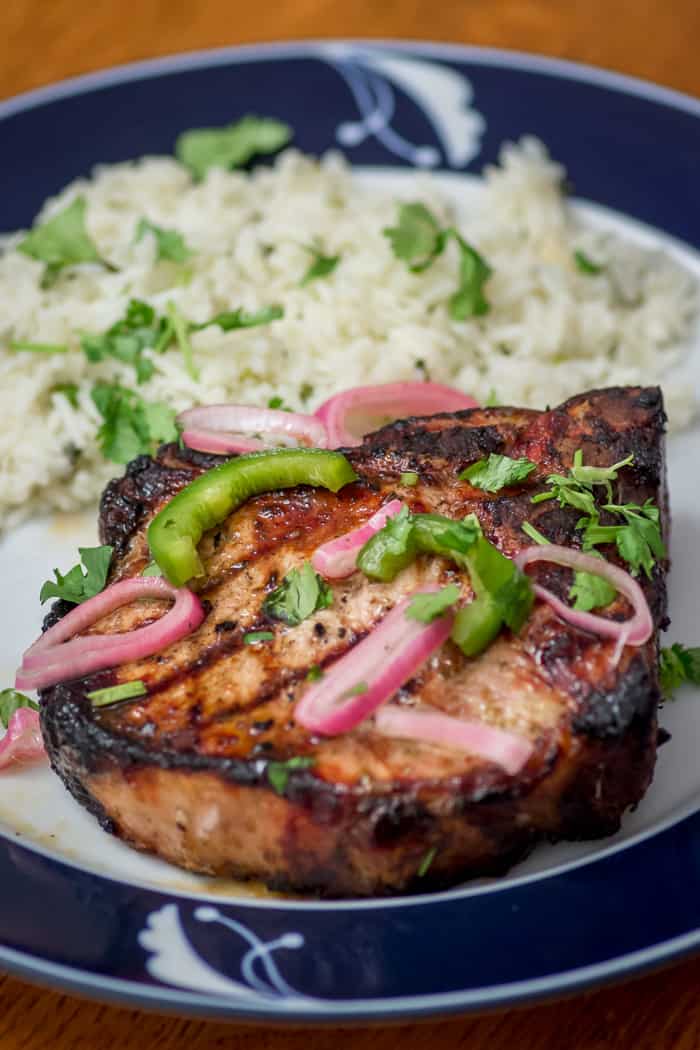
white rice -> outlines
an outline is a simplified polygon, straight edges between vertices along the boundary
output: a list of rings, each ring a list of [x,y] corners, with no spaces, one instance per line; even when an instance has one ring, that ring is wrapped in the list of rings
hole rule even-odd
[[[353,385],[429,377],[461,388],[483,401],[495,393],[500,403],[544,407],[593,386],[660,382],[681,359],[698,302],[695,280],[660,252],[648,253],[611,235],[580,227],[562,193],[563,171],[536,140],[504,147],[499,167],[488,170],[479,211],[460,226],[494,269],[486,291],[492,308],[484,317],[455,323],[445,305],[455,288],[458,260],[452,245],[427,273],[415,275],[393,255],[382,230],[396,219],[396,199],[359,185],[337,154],[316,161],[291,150],[251,175],[214,170],[198,185],[174,159],[158,157],[96,169],[91,179],[79,179],[46,204],[39,218],[44,221],[81,193],[87,198],[87,226],[102,255],[119,267],[115,274],[93,265],[74,267],[46,291],[39,287],[44,266],[14,249],[23,233],[3,238],[0,266],[0,502],[5,525],[41,506],[69,510],[96,499],[106,479],[121,470],[103,459],[95,442],[100,419],[89,393],[96,379],[114,379],[135,388],[134,370],[115,361],[89,364],[80,348],[79,332],[101,333],[122,316],[131,297],[144,298],[161,311],[171,299],[187,317],[200,322],[223,310],[283,304],[284,318],[266,326],[226,333],[214,326],[192,336],[201,382],[192,381],[176,348],[153,358],[155,376],[137,390],[148,400],[162,400],[180,411],[194,403],[233,401],[264,405],[275,394],[297,409],[311,410],[330,394]],[[187,265],[192,278],[184,285],[180,265],[155,261],[154,238],[133,239],[140,218],[180,231],[195,253]],[[298,286],[310,260],[303,246],[314,240],[342,261],[329,277]],[[692,391],[678,383],[663,382],[673,426],[684,426],[696,411]],[[422,200],[446,222],[451,207],[429,176],[421,176],[406,197]],[[50,356],[9,351],[10,340],[71,344],[71,353]],[[606,265],[600,276],[584,275],[573,263],[576,248]],[[51,389],[65,381],[79,384],[78,409]],[[302,401],[305,386],[314,392]]]

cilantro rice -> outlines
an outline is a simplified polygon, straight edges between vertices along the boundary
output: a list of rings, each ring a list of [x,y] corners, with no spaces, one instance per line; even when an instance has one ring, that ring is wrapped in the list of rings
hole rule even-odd
[[[0,505],[6,525],[39,507],[71,510],[96,499],[106,480],[122,469],[103,457],[96,438],[102,419],[90,393],[97,382],[120,382],[148,401],[163,403],[178,411],[197,403],[233,401],[264,405],[273,397],[294,409],[311,411],[330,394],[354,385],[426,378],[456,386],[480,400],[542,408],[590,387],[665,381],[671,368],[683,359],[698,300],[695,280],[670,258],[623,242],[619,237],[582,227],[562,196],[563,172],[535,139],[504,147],[499,167],[487,171],[479,209],[458,222],[462,234],[486,259],[494,272],[485,287],[490,312],[464,321],[451,320],[446,304],[455,289],[458,257],[451,244],[425,273],[415,274],[393,254],[383,229],[397,220],[396,198],[356,180],[337,154],[318,162],[291,149],[251,174],[213,170],[198,184],[175,159],[158,157],[96,169],[91,179],[77,180],[47,204],[36,222],[47,220],[83,194],[88,233],[115,271],[90,263],[66,268],[50,288],[42,289],[43,264],[17,251],[22,232],[0,239]],[[124,315],[131,298],[143,299],[164,315],[169,301],[188,320],[202,323],[222,311],[256,311],[280,303],[283,318],[228,333],[213,325],[191,335],[198,380],[175,344],[161,355],[146,351],[154,374],[138,386],[133,368],[112,358],[91,363],[81,348],[81,333],[101,334]],[[404,200],[422,200],[442,224],[453,222],[448,201],[430,176],[421,175],[403,191]],[[684,426],[696,412],[692,391],[679,382],[663,382],[673,427]],[[142,220],[182,235],[191,254],[182,262],[157,259],[158,239]],[[10,342],[69,344],[67,353],[15,352]],[[314,260],[309,247],[338,262],[313,280],[303,280]]]

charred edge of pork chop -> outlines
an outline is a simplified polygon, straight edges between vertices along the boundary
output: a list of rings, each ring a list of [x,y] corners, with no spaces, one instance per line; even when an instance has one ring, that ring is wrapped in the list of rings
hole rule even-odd
[[[598,690],[574,673],[596,641],[550,618],[534,617],[520,640],[543,679],[560,690],[569,711],[553,738],[539,740],[534,758],[516,779],[487,764],[473,777],[437,784],[415,780],[366,791],[326,782],[311,771],[292,771],[283,797],[273,794],[267,776],[267,759],[253,753],[244,759],[203,754],[195,746],[177,749],[120,734],[93,712],[84,692],[115,680],[111,672],[47,690],[41,720],[52,762],[69,788],[112,831],[185,867],[221,874],[264,877],[270,885],[331,895],[383,893],[443,886],[465,876],[501,872],[541,838],[591,838],[616,831],[623,811],[641,798],[653,774],[658,693],[655,638]],[[509,555],[526,545],[519,527],[525,517],[565,544],[576,544],[577,512],[544,503],[533,507],[529,501],[548,473],[567,469],[577,448],[583,448],[586,463],[608,464],[634,451],[636,465],[619,488],[619,499],[657,498],[666,522],[662,403],[659,391],[621,388],[584,394],[547,413],[515,409],[481,409],[395,423],[369,436],[360,448],[347,452],[363,480],[339,504],[349,506],[366,492],[382,499],[405,470],[418,471],[421,487],[433,486],[431,507],[457,517],[476,508],[487,536]],[[143,544],[142,527],[148,517],[184,484],[221,459],[164,446],[155,461],[144,456],[130,465],[124,478],[110,482],[102,499],[100,524],[103,541],[115,545],[117,566],[131,557],[133,544]],[[463,508],[455,491],[458,471],[491,450],[532,457],[538,464],[534,485],[494,497],[474,490]],[[656,567],[652,581],[642,581],[658,626],[665,618],[664,566]],[[563,596],[566,576],[556,567],[542,567],[540,580]],[[434,847],[438,851],[427,875],[416,877],[422,857]],[[297,498],[296,514],[330,497]],[[209,826],[215,799],[218,814],[216,835]],[[66,610],[59,605],[52,610],[50,621]]]

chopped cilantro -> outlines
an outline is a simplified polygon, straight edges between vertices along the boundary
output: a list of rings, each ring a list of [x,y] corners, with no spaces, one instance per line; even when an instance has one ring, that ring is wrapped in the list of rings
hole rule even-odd
[[[270,784],[277,794],[282,795],[286,789],[291,771],[309,769],[315,764],[315,758],[312,756],[295,756],[285,761],[272,761],[268,762],[266,769],[268,780]]]
[[[464,320],[470,317],[484,315],[489,309],[489,304],[484,294],[484,285],[493,272],[485,259],[468,243],[454,227],[441,228],[437,220],[420,201],[400,205],[397,226],[385,228],[383,232],[390,242],[394,255],[407,263],[411,272],[420,273],[429,268],[444,250],[450,238],[456,242],[459,253],[459,278],[458,287],[448,301],[448,314],[455,320]]]
[[[418,868],[416,873],[419,878],[425,877],[437,853],[437,848],[433,847],[424,855]]]
[[[307,402],[314,392],[314,387],[307,382],[301,384],[299,392],[299,397],[302,402]]]
[[[324,676],[324,674],[320,666],[314,663],[309,669],[306,675],[306,681],[313,682],[321,680]]]
[[[153,307],[140,299],[130,299],[125,315],[102,334],[94,334],[84,333],[81,337],[81,347],[89,361],[96,362],[112,357],[135,368],[137,383],[148,381],[154,373],[153,363],[142,354],[148,349],[161,353],[172,339],[173,331],[169,321],[165,318],[157,316]]]
[[[191,330],[197,331],[216,324],[225,332],[267,324],[284,317],[284,310],[282,306],[274,304],[250,313],[241,308],[231,311],[222,312],[202,323],[195,323],[191,324]]]
[[[100,707],[109,705],[124,700],[136,698],[147,694],[147,689],[143,681],[139,680],[129,682],[120,684],[115,686],[94,690],[86,694],[94,707]]]
[[[104,589],[113,551],[113,546],[104,545],[93,548],[79,548],[82,565],[76,564],[63,576],[58,569],[54,569],[56,580],[43,582],[40,593],[40,600],[42,604],[48,599],[54,597],[78,604],[98,594]],[[82,566],[86,569],[84,574]]]
[[[97,248],[87,232],[85,221],[86,201],[85,196],[78,196],[61,211],[45,222],[33,228],[17,247],[22,252],[46,264],[41,284],[45,288],[53,284],[61,270],[66,266],[88,262],[98,263],[110,269],[115,269],[101,257]]]
[[[585,550],[602,543],[615,543],[620,555],[628,564],[633,575],[637,576],[642,568],[650,579],[655,560],[666,557],[666,551],[661,537],[659,509],[649,500],[642,506],[635,504],[618,505],[614,504],[605,504],[603,509],[611,513],[624,518],[626,524],[608,525],[600,525],[597,510],[587,519],[581,519],[577,527],[584,528],[583,540]]]
[[[587,275],[597,275],[604,271],[604,266],[593,261],[581,250],[574,251],[574,261],[579,271]]]
[[[274,634],[269,631],[256,631],[247,633],[243,637],[243,643],[246,645],[251,645],[267,641],[273,640]]]
[[[453,583],[436,592],[418,594],[414,596],[406,610],[406,617],[428,625],[442,615],[457,602],[460,596],[459,586]]]
[[[313,258],[303,277],[300,282],[300,286],[304,286],[317,279],[328,276],[336,269],[341,257],[340,255],[327,256],[321,251],[313,245],[304,245],[304,250],[311,254]]]
[[[700,647],[689,648],[677,642],[668,647],[661,648],[659,670],[662,693],[667,699],[671,699],[674,692],[679,686],[686,683],[700,685]]]
[[[368,692],[369,687],[367,681],[360,681],[342,693],[339,699],[344,700],[354,698],[352,697],[363,695]]]
[[[332,592],[328,586],[313,569],[310,562],[305,562],[300,569],[292,569],[284,578],[280,586],[270,593],[263,605],[264,613],[274,619],[280,620],[291,626],[296,626],[318,611],[332,605]]]
[[[506,456],[491,453],[486,457],[473,464],[459,475],[459,479],[468,481],[472,486],[490,493],[495,493],[506,487],[515,485],[524,480],[536,469],[536,464],[527,458],[514,459]]]
[[[9,345],[10,350],[18,352],[23,351],[45,354],[54,354],[65,353],[69,351],[69,346],[66,344],[53,344],[33,342],[17,340],[12,340]]]
[[[400,484],[407,487],[414,487],[418,484],[419,476],[416,472],[405,472],[400,474]]]
[[[275,153],[288,143],[292,136],[291,127],[275,119],[247,115],[234,123],[223,127],[192,129],[181,134],[176,141],[175,152],[178,160],[189,168],[195,178],[202,179],[210,168],[217,167],[229,170],[243,166],[256,155]]]
[[[546,538],[540,531],[535,528],[535,526],[528,522],[523,522],[521,525],[522,532],[539,545],[548,545],[551,541]]]
[[[283,397],[279,396],[273,396],[268,400],[267,407],[272,409],[290,412],[292,411],[291,407],[285,404]]]
[[[569,598],[573,600],[573,610],[588,611],[607,606],[615,599],[617,591],[607,580],[600,576],[584,571],[576,571],[573,583],[569,591]]]
[[[176,440],[178,436],[174,410],[161,402],[147,402],[133,391],[116,383],[97,382],[92,388],[91,397],[104,421],[98,430],[98,440],[104,456],[111,461],[124,464],[141,454],[149,454],[158,443]]]
[[[500,405],[500,400],[497,393],[496,389],[493,387],[491,387],[488,395],[484,403],[484,407],[488,408],[492,407],[496,407]]]
[[[183,236],[175,230],[161,227],[141,217],[136,230],[135,241],[139,241],[147,234],[153,235],[157,250],[156,261],[166,260],[178,263],[184,263],[191,257],[193,253],[186,243]]]
[[[75,383],[58,383],[51,390],[51,394],[60,394],[64,396],[73,408],[77,409],[79,404],[78,399],[78,385]]]
[[[169,300],[166,307],[167,317],[170,322],[177,345],[182,354],[186,371],[193,380],[199,380],[200,374],[194,363],[192,346],[190,338],[190,332],[194,327],[181,313],[174,302]]]
[[[6,730],[13,714],[20,708],[29,708],[35,711],[39,711],[39,705],[24,694],[12,688],[6,688],[0,692],[0,723]]]

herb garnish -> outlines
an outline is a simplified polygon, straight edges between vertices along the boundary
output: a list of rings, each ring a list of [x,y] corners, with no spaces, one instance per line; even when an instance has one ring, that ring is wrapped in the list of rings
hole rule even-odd
[[[103,418],[103,422],[98,431],[98,439],[103,455],[109,460],[122,464],[128,463],[138,455],[150,453],[158,443],[177,440],[178,432],[175,422],[175,411],[162,402],[147,402],[133,391],[116,383],[97,382],[93,387],[91,393],[92,400]]]
[[[574,581],[569,591],[569,598],[574,601],[573,608],[582,611],[588,611],[606,606],[613,601],[617,593],[616,589],[603,577],[577,569],[574,575]],[[529,522],[524,522],[521,526],[522,531],[538,545],[549,545],[550,541]],[[595,551],[587,552],[596,555]]]
[[[274,636],[273,632],[267,631],[256,631],[247,633],[243,637],[243,643],[246,645],[251,645],[267,641],[273,640]]]
[[[548,545],[551,541],[546,537],[529,522],[523,522],[521,525],[521,531],[536,543],[542,545]]]
[[[146,234],[152,234],[156,243],[156,261],[166,260],[178,263],[184,263],[192,256],[193,252],[187,245],[182,234],[172,229],[167,229],[157,225],[142,217],[137,226],[135,237],[136,242],[140,241]]]
[[[150,349],[156,352],[162,352],[173,338],[173,329],[168,319],[158,316],[152,306],[140,299],[130,299],[125,315],[102,334],[83,333],[81,337],[81,346],[88,360],[92,362],[99,362],[110,356],[134,367],[138,384],[147,381],[154,373],[153,362],[143,356],[144,350]]]
[[[416,875],[421,878],[425,876],[431,865],[437,853],[437,848],[433,847],[424,855],[419,866]]]
[[[284,578],[280,586],[270,593],[263,605],[263,611],[270,617],[284,622],[291,626],[296,626],[318,611],[332,605],[332,591],[319,575],[313,569],[310,562],[305,562],[300,569],[294,568]]]
[[[318,664],[313,664],[309,669],[306,675],[306,681],[313,682],[321,680],[324,676],[322,669]]]
[[[199,369],[194,365],[193,350],[190,338],[190,333],[194,326],[189,322],[179,310],[173,301],[168,301],[166,308],[168,321],[169,321],[178,347],[182,354],[186,371],[194,381],[198,381],[200,376]]]
[[[124,700],[136,698],[147,694],[147,689],[143,681],[139,680],[135,680],[110,687],[94,690],[86,694],[94,707],[100,707],[109,705]]]
[[[202,179],[210,168],[219,167],[228,170],[241,167],[257,155],[274,153],[287,144],[292,136],[292,130],[288,125],[272,118],[264,118],[248,115],[225,127],[192,129],[181,134],[176,141],[175,152],[178,159],[190,169],[195,178]]]
[[[74,566],[63,576],[58,569],[54,569],[55,581],[45,581],[40,590],[40,600],[42,604],[49,598],[58,598],[77,604],[95,596],[104,589],[113,551],[113,546],[105,545],[92,548],[79,548],[79,552],[85,572],[79,563]]]
[[[460,589],[456,584],[452,583],[438,591],[434,592],[415,595],[406,609],[406,617],[428,625],[442,615],[457,602],[460,596]]]
[[[408,487],[414,487],[418,484],[419,476],[417,472],[405,472],[400,474],[400,485]]]
[[[266,769],[268,780],[270,784],[277,794],[282,795],[286,789],[290,774],[294,770],[311,768],[314,765],[316,760],[313,756],[295,756],[285,761],[272,761],[268,762]]]
[[[574,251],[574,260],[579,271],[587,275],[597,275],[604,271],[604,266],[596,263],[581,250]]]
[[[42,288],[49,288],[54,282],[63,267],[88,262],[98,263],[113,271],[117,269],[102,258],[96,246],[88,234],[85,223],[86,201],[85,196],[78,196],[68,205],[50,219],[32,229],[17,247],[17,250],[47,264],[41,283]]]
[[[79,405],[78,398],[78,385],[75,383],[60,383],[51,388],[51,394],[59,394],[63,395],[74,409],[77,409]]]
[[[289,412],[293,411],[291,407],[285,404],[283,397],[277,395],[272,397],[268,400],[267,407],[271,409],[285,411]]]
[[[660,661],[659,670],[662,693],[667,699],[671,699],[674,691],[681,685],[686,683],[700,685],[700,647],[687,647],[679,643],[674,643],[669,647],[660,649]]]
[[[495,493],[506,487],[515,485],[524,480],[536,469],[536,464],[527,458],[523,457],[516,459],[503,455],[492,454],[476,462],[459,474],[459,479],[468,481],[472,486],[490,493]]]
[[[336,255],[330,256],[326,255],[314,245],[302,245],[305,251],[311,254],[313,259],[300,282],[301,287],[305,286],[314,280],[328,276],[334,271],[340,261],[341,255]]]
[[[448,312],[451,318],[458,321],[487,313],[491,307],[484,294],[484,285],[493,272],[485,259],[468,243],[454,227],[441,228],[437,220],[420,201],[400,205],[397,226],[385,228],[383,232],[390,242],[395,256],[406,262],[413,273],[420,273],[428,269],[442,253],[450,239],[454,239],[459,251],[459,282],[456,290],[448,301]]]
[[[18,352],[23,351],[47,354],[55,354],[68,352],[70,348],[67,344],[54,344],[42,343],[18,340],[12,340],[9,345],[10,350]]]
[[[225,332],[267,324],[284,316],[284,308],[276,303],[253,312],[248,312],[241,308],[231,311],[222,312],[202,323],[190,323],[190,331],[198,331],[215,324]]]
[[[20,708],[29,708],[35,711],[39,711],[39,705],[24,694],[12,688],[6,688],[0,692],[0,723],[6,730],[13,714]]]
[[[363,695],[369,691],[369,684],[365,681],[360,681],[342,693],[339,699],[344,700],[354,698],[352,697]]]

